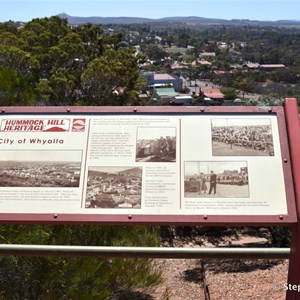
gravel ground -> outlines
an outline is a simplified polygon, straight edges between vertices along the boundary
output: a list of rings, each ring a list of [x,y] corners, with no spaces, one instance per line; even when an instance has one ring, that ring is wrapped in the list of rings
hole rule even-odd
[[[151,294],[152,299],[159,300],[179,300],[183,299],[212,300],[268,300],[272,299],[277,300],[285,299],[285,294],[284,285],[287,281],[288,271],[288,260],[270,259],[244,260],[227,260],[210,260],[188,259],[157,259],[158,264],[163,268],[164,284],[158,287],[155,292]],[[262,246],[267,243],[267,239],[253,236],[249,236],[235,241],[231,240],[229,245],[227,239],[224,243],[228,246]],[[192,243],[184,244],[175,244],[174,247],[200,247]],[[205,299],[203,278],[205,278],[209,298]],[[201,245],[206,247],[217,246],[208,243]]]
[[[204,262],[206,284],[208,285],[209,299],[214,300],[268,300],[272,299],[277,300],[285,300],[285,293],[283,285],[287,282],[288,264],[288,260],[210,260]],[[201,261],[194,259],[160,259],[159,262],[164,269],[164,273],[165,283],[156,289],[152,295],[153,299],[162,300],[180,300],[185,299],[194,300],[205,300],[203,280],[203,275],[201,269]]]
[[[163,271],[163,275],[165,280],[164,284],[158,287],[155,292],[151,295],[153,299],[162,300],[180,300],[184,299],[193,300],[205,300],[203,289],[202,273],[199,266],[199,260],[193,259],[158,259],[158,263],[162,265]]]
[[[252,300],[268,300],[272,299],[276,300],[285,299],[285,292],[283,284],[287,282],[288,264],[288,260],[225,260],[223,261],[210,261],[205,264],[207,282],[211,300],[245,300],[251,299]]]

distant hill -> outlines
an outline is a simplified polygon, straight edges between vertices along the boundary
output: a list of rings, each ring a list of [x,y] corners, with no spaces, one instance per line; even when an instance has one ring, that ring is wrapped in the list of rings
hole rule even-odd
[[[105,172],[97,171],[93,171],[89,170],[88,175],[90,177],[98,177],[96,176],[103,177],[109,175],[109,173]]]
[[[79,25],[87,23],[108,25],[109,24],[127,24],[160,23],[183,23],[188,24],[217,25],[250,25],[273,26],[300,26],[300,20],[289,20],[267,21],[263,21],[243,19],[235,19],[229,20],[213,18],[207,18],[195,16],[183,17],[169,17],[157,19],[144,18],[134,17],[100,17],[96,16],[92,17],[84,17],[70,16],[64,13],[57,15],[62,18],[67,18],[70,25]]]
[[[98,16],[92,17],[82,17],[70,16],[64,13],[58,15],[59,17],[68,19],[69,24],[74,25],[79,25],[87,23],[98,24],[105,24],[103,25],[110,24],[126,24],[147,23],[155,21],[152,19],[133,17],[96,17]]]
[[[116,173],[121,175],[128,176],[141,176],[141,168],[137,167],[132,167],[134,168],[127,169],[123,171],[114,172],[110,172],[94,171],[89,170],[89,177],[94,177],[99,176],[103,177],[111,175]]]
[[[142,175],[142,171],[140,167],[134,167],[136,168],[128,169],[123,171],[117,172],[120,174],[126,176],[136,176],[140,177]]]

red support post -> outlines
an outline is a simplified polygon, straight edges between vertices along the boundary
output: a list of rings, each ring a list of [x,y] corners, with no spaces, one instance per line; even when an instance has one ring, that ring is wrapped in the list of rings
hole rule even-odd
[[[297,99],[293,98],[288,98],[285,102],[285,111],[287,127],[292,164],[293,177],[296,201],[297,217],[298,221],[296,226],[293,228],[292,235],[291,253],[290,255],[288,275],[288,282],[284,287],[286,290],[286,300],[300,300],[300,227],[299,223],[300,213],[300,128],[298,107],[297,103]]]

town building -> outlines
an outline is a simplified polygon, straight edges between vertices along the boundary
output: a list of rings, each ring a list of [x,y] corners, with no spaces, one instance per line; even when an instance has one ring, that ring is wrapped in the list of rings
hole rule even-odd
[[[170,103],[170,101],[174,101],[176,96],[178,96],[178,94],[173,87],[168,85],[164,85],[156,84],[155,86],[154,84],[153,95],[156,100],[161,102],[165,104]]]
[[[261,70],[271,71],[285,68],[285,65],[283,64],[261,64],[259,67],[260,71]]]
[[[218,104],[222,104],[224,101],[224,94],[222,93],[221,92],[219,88],[211,87],[207,87],[203,88],[200,88],[199,93],[199,95],[203,97],[205,102],[206,102],[213,105],[213,104],[217,105]]]
[[[181,94],[182,95],[175,96],[175,99],[170,101],[170,104],[173,105],[179,106],[182,105],[192,105],[193,103],[193,97],[189,95]]]
[[[212,64],[212,63],[206,60],[198,60],[197,63],[198,65],[207,66],[211,66]]]
[[[216,53],[214,52],[203,52],[199,54],[200,59],[201,58],[214,57],[216,56]]]
[[[250,63],[250,62],[245,64],[242,66],[248,69],[256,70],[258,69],[260,70],[271,71],[285,68],[285,65],[283,64],[268,64]]]
[[[146,78],[150,87],[154,87],[154,85],[159,84],[168,85],[172,86],[175,90],[177,92],[179,92],[181,90],[183,81],[182,80],[181,78],[165,73],[145,73],[144,72],[143,77]]]
[[[260,65],[257,63],[253,63],[249,62],[245,64],[242,66],[249,69],[258,69]]]

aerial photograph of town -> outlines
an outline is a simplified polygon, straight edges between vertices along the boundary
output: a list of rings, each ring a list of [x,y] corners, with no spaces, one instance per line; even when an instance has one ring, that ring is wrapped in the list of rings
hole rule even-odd
[[[53,187],[57,188],[68,187],[79,187],[81,171],[81,151],[54,151],[50,150],[32,151],[10,151],[0,150],[0,187]]]
[[[89,167],[88,174],[88,182],[87,187],[85,207],[89,208],[141,208],[142,178],[142,168],[138,167]]]

